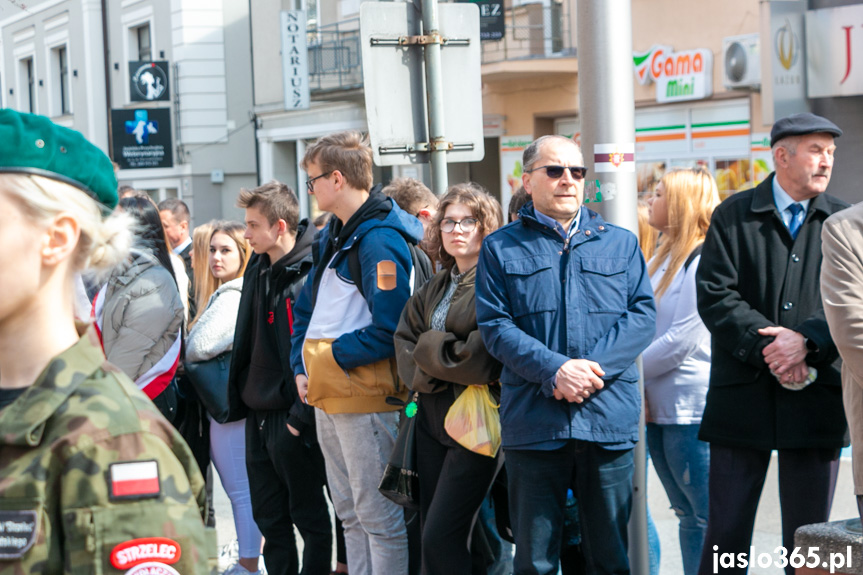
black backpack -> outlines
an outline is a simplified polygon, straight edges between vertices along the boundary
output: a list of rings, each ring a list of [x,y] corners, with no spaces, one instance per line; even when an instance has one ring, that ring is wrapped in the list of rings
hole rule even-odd
[[[406,240],[411,255],[414,272],[414,293],[434,275],[434,269],[431,261],[418,245],[410,241]],[[365,298],[365,295],[362,283],[362,271],[357,242],[348,253],[348,268],[352,278],[360,294]]]

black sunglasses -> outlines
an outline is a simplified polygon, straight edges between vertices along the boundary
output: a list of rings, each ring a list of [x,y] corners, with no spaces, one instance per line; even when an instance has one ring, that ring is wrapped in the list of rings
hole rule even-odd
[[[545,169],[547,176],[552,179],[558,179],[563,177],[565,170],[569,170],[573,179],[579,181],[584,179],[588,169],[584,167],[572,166],[546,165],[548,166],[542,166],[524,171],[530,173],[541,169]]]

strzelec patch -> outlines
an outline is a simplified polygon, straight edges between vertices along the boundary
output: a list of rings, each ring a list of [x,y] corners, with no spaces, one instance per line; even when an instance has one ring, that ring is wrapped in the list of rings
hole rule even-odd
[[[182,554],[180,545],[174,540],[162,537],[151,537],[131,540],[119,544],[114,547],[110,555],[111,564],[118,569],[124,569],[146,563],[157,562],[172,564],[178,562]]]
[[[22,511],[0,511],[0,560],[19,559],[31,548],[35,541],[38,530],[38,516],[36,511],[24,510]]]
[[[158,498],[161,492],[158,465],[156,460],[144,461],[110,463],[108,475],[110,500],[133,500],[153,498]]]

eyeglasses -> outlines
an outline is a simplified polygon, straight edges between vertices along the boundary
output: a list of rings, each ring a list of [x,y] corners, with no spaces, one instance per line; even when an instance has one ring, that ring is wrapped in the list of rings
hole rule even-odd
[[[573,179],[577,181],[581,181],[585,178],[587,171],[586,167],[570,166],[549,165],[543,166],[524,171],[530,173],[544,168],[547,176],[552,179],[558,179],[564,176],[564,171],[568,169]]]
[[[327,172],[313,178],[307,179],[306,183],[308,192],[310,193],[314,193],[314,182],[319,179],[327,176],[332,173],[332,170]]]
[[[457,224],[462,232],[469,233],[475,230],[478,224],[478,219],[471,217],[468,218],[465,218],[459,221],[454,220],[450,218],[445,218],[441,221],[440,228],[442,232],[447,233],[453,232]]]

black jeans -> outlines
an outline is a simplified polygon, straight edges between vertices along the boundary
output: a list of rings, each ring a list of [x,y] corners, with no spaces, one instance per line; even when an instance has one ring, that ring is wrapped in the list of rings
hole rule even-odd
[[[771,450],[730,447],[711,444],[710,453],[709,515],[699,571],[702,575],[713,574],[714,554],[743,553],[748,557],[757,509],[771,457]],[[779,493],[784,547],[790,553],[794,546],[794,531],[802,525],[826,522],[829,516],[838,473],[839,449],[779,449],[778,457]],[[722,573],[744,575],[747,570],[735,562],[734,567],[722,568]],[[794,568],[788,565],[785,570],[788,575],[794,575]]]
[[[417,462],[420,484],[422,544],[422,575],[474,575],[486,573],[485,558],[480,554],[471,552],[470,537],[484,498],[488,492],[499,466],[500,453],[494,458],[471,452],[452,440],[444,429],[444,421],[447,411],[454,400],[452,388],[437,394],[420,394],[417,428]]]
[[[330,573],[332,552],[332,526],[324,493],[325,471],[323,456],[317,443],[307,443],[302,435],[296,438],[287,429],[288,411],[249,411],[246,424],[246,459],[254,518],[265,539],[263,554],[269,575],[298,575],[299,561],[293,526],[296,525],[304,541],[302,575],[325,575]]]

